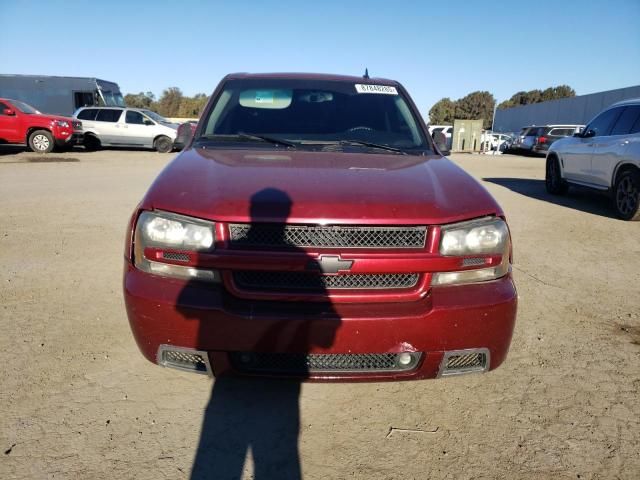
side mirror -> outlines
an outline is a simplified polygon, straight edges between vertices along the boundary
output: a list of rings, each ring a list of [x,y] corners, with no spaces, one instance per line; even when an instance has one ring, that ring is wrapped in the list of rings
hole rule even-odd
[[[15,111],[13,109],[7,108],[3,110],[3,114],[7,116],[15,116]]]
[[[154,122],[150,120],[145,119],[144,121],[144,125],[149,126],[155,125],[154,124]]]
[[[434,141],[435,145],[442,155],[446,156],[450,154],[450,151],[446,137],[442,132],[436,132],[432,137]]]
[[[445,139],[445,142],[436,142],[436,146],[440,152],[443,156],[447,156],[451,153],[446,141]]]
[[[595,130],[591,129],[585,131],[580,133],[580,136],[583,138],[587,138],[594,137],[596,134]]]

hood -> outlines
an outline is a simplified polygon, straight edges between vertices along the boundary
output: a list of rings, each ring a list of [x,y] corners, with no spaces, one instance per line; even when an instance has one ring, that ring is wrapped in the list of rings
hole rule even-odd
[[[49,121],[64,121],[69,122],[70,126],[74,120],[74,118],[57,115],[40,113],[38,114],[30,114],[33,116],[37,116],[38,118],[43,119]]]
[[[146,209],[159,209],[207,219],[229,222],[283,221],[269,213],[281,211],[283,197],[289,202],[288,223],[367,224],[438,224],[501,213],[500,208],[486,190],[466,172],[444,157],[432,156],[267,150],[210,150],[200,148],[184,150],[163,170],[150,189],[140,207]]]

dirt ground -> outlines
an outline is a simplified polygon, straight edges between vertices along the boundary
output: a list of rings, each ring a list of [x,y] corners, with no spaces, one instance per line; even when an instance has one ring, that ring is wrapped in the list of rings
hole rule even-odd
[[[502,367],[488,374],[419,382],[351,384],[303,384],[300,394],[299,449],[302,472],[305,479],[477,479],[481,478],[640,479],[640,225],[615,219],[604,198],[578,191],[563,199],[552,198],[543,191],[544,159],[510,156],[454,156],[454,160],[479,179],[504,207],[512,230],[515,257],[514,274],[520,299],[517,323],[509,357]],[[125,225],[136,203],[172,155],[136,151],[74,152],[41,156],[5,147],[0,156],[0,479],[182,479],[190,476],[213,381],[207,377],[157,367],[145,361],[135,346],[126,318],[120,286]],[[250,393],[264,386],[260,382],[240,388],[219,415],[218,437],[233,439],[270,415],[274,425],[279,419],[272,411],[283,383],[266,387],[271,397],[267,406]],[[274,460],[268,454],[245,464],[245,479],[264,472],[263,478],[285,478],[283,459]],[[208,478],[224,478],[222,465],[209,471]]]

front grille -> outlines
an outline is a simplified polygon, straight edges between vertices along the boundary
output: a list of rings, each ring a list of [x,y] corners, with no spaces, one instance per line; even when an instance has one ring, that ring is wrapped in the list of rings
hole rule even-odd
[[[418,364],[422,354],[418,352],[409,353],[411,361],[403,363],[398,360],[403,353],[331,354],[260,353],[246,352],[231,352],[229,356],[233,368],[239,372],[252,373],[267,373],[301,375],[316,373],[382,372],[413,370]]]
[[[239,288],[247,290],[291,290],[320,292],[331,289],[405,289],[413,287],[418,283],[419,274],[356,274],[334,275],[322,275],[294,272],[246,271],[238,271],[233,273],[234,282]]]
[[[414,227],[344,226],[287,225],[269,224],[229,224],[231,247],[261,247],[284,248],[309,247],[322,248],[359,248],[394,249],[423,248],[425,244],[426,227],[422,226]]]

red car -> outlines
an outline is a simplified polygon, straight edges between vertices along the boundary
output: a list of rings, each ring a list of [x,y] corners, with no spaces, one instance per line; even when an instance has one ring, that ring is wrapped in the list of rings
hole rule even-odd
[[[503,211],[483,187],[444,156],[443,146],[434,145],[413,102],[399,82],[375,78],[301,74],[238,74],[226,76],[214,92],[188,145],[161,173],[131,217],[125,248],[124,294],[130,325],[144,357],[160,365],[216,375],[266,376],[338,381],[423,379],[491,370],[502,364],[508,352],[516,316],[517,295],[511,275],[511,242]]]
[[[32,151],[39,153],[49,153],[56,147],[63,148],[82,143],[83,136],[82,129],[82,123],[71,118],[54,115],[43,114],[30,105],[20,101],[0,98],[0,142],[16,144],[27,144]]]

